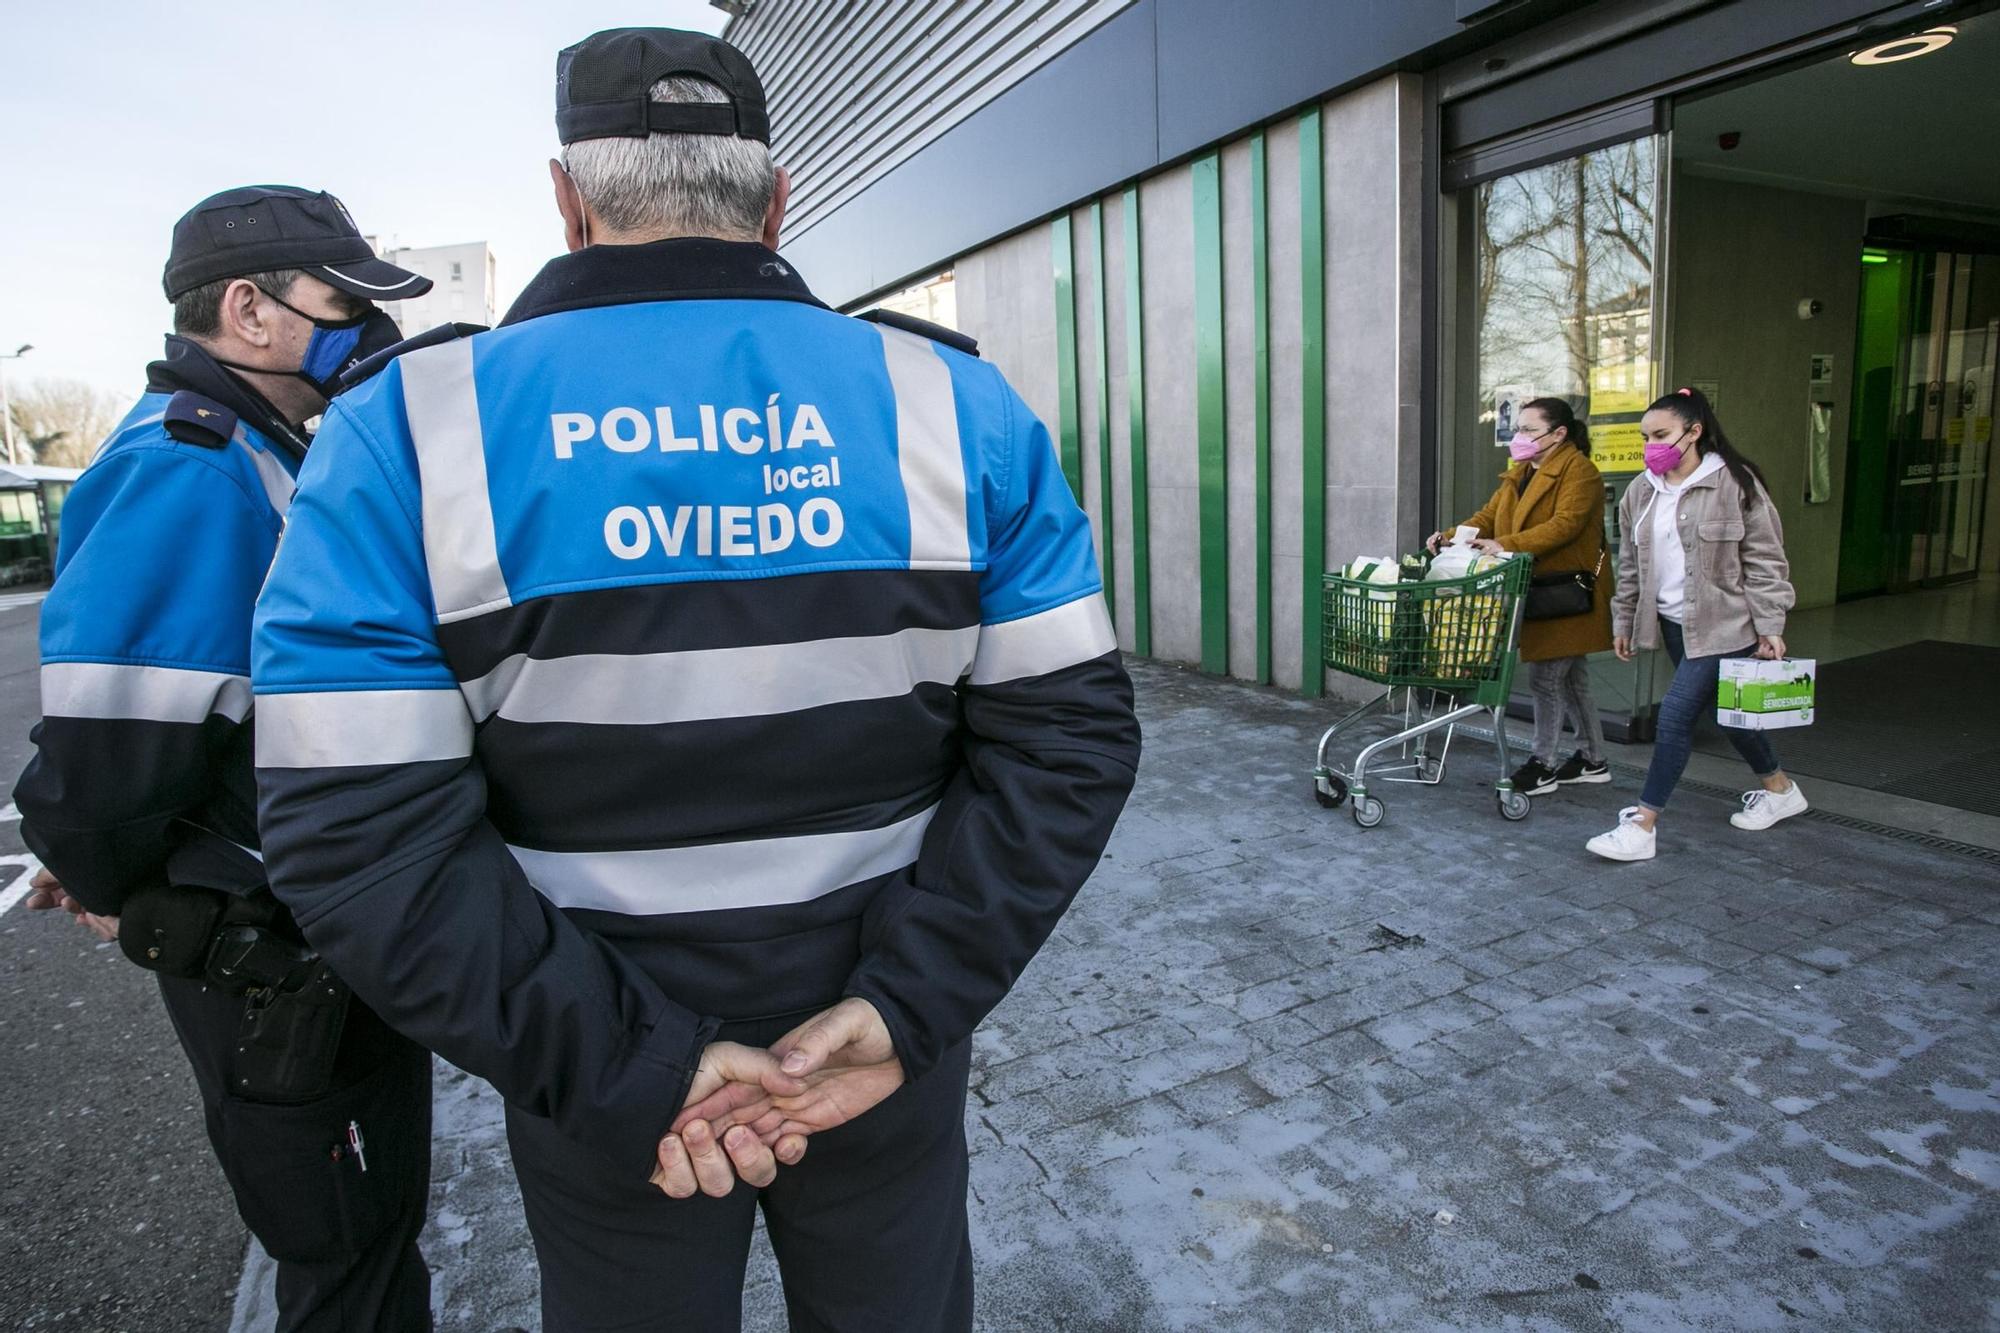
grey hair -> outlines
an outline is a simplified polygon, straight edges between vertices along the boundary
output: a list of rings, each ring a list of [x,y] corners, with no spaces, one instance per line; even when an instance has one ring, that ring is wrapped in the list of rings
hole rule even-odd
[[[582,140],[566,146],[563,163],[591,211],[605,226],[622,233],[708,236],[736,240],[758,240],[776,187],[776,169],[766,144],[728,135],[655,132],[645,138],[603,138]],[[649,93],[657,103],[726,103],[724,90],[705,79],[673,76],[656,82]]]
[[[230,284],[238,279],[234,277],[224,277],[188,290],[173,300],[173,327],[176,334],[194,337],[210,337],[220,332],[222,300]],[[283,301],[303,272],[296,268],[242,276],[268,295]]]

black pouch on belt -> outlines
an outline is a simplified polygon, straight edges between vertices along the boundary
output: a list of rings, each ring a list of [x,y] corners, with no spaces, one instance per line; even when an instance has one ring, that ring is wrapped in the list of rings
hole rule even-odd
[[[128,958],[141,967],[183,978],[206,980],[209,960],[218,932],[228,925],[257,925],[299,938],[288,914],[267,889],[262,864],[254,854],[208,830],[185,824],[183,838],[168,857],[165,882],[141,889],[129,896],[121,914],[119,945]]]

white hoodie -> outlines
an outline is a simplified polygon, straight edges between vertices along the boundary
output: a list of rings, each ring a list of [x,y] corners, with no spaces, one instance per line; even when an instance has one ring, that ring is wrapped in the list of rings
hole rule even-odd
[[[1649,471],[1644,474],[1656,493],[1649,499],[1647,513],[1653,524],[1650,544],[1657,577],[1657,613],[1680,624],[1683,619],[1686,576],[1686,553],[1679,530],[1679,496],[1688,484],[1722,469],[1725,465],[1719,453],[1710,453],[1704,457],[1695,470],[1680,483],[1673,483]]]

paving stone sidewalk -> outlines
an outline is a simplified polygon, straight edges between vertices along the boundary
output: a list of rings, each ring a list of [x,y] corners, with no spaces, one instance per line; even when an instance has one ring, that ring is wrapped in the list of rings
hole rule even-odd
[[[1755,836],[1730,829],[1727,802],[1683,792],[1651,864],[1609,866],[1581,849],[1636,792],[1632,779],[1540,799],[1528,821],[1506,824],[1493,811],[1491,747],[1461,741],[1443,787],[1389,789],[1387,822],[1368,832],[1310,800],[1311,747],[1335,708],[1141,663],[1135,666],[1148,745],[1139,787],[1101,868],[1042,955],[978,1035],[968,1127],[982,1330],[1691,1329],[2000,1330],[2000,871],[1993,865],[1807,818]],[[441,1083],[431,1255],[442,1330],[536,1329],[534,1270],[491,1089],[451,1072]],[[747,1329],[784,1328],[776,1270],[760,1240],[746,1297]]]

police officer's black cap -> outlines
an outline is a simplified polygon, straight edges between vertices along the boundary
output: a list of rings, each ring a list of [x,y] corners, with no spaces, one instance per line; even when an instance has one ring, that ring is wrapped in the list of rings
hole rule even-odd
[[[764,91],[747,56],[714,36],[667,28],[624,28],[602,31],[559,53],[556,92],[558,134],[562,144],[597,138],[643,138],[653,133],[690,133],[728,135],[769,144],[770,132]],[[728,103],[655,103],[649,93],[655,82],[668,77],[695,77],[717,85],[728,96]]]
[[[370,301],[391,301],[420,297],[432,287],[431,280],[380,259],[339,200],[330,194],[285,186],[244,186],[221,192],[198,203],[175,224],[170,255],[164,271],[164,286],[169,301],[210,281],[296,268],[341,290]]]

